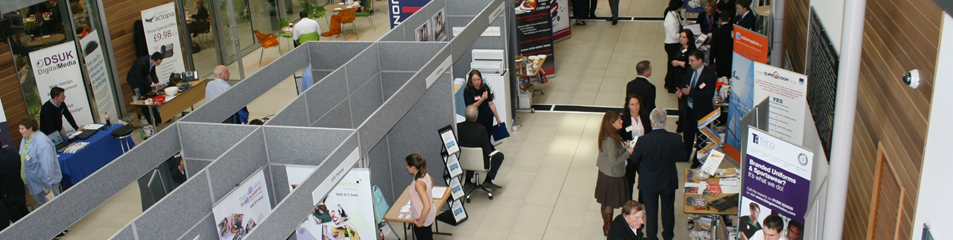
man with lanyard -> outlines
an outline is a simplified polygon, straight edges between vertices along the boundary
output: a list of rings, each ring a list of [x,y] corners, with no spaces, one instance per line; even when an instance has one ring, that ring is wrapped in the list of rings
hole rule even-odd
[[[712,99],[715,93],[716,79],[715,73],[711,68],[705,67],[704,60],[704,53],[700,51],[696,50],[690,53],[689,59],[689,63],[692,68],[692,72],[686,72],[683,78],[683,87],[678,89],[675,96],[679,98],[686,97],[687,103],[685,116],[688,116],[686,124],[683,128],[683,139],[684,149],[692,163],[691,168],[696,168],[701,164],[692,153],[695,137],[698,132],[696,123],[714,110]]]
[[[65,117],[68,123],[77,131],[82,131],[85,129],[78,127],[68,107],[64,102],[66,97],[64,88],[54,87],[50,91],[51,99],[42,105],[40,115],[40,131],[47,135],[62,130],[62,119]]]

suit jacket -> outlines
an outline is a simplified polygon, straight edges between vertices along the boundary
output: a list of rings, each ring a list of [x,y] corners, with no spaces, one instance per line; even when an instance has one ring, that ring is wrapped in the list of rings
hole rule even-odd
[[[631,126],[632,126],[632,122],[631,117],[626,114],[622,115],[623,124],[623,128],[618,131],[623,140],[624,141],[628,141],[633,139],[631,132],[626,130]],[[643,112],[640,117],[641,124],[644,130],[644,134],[650,133],[652,129],[648,113]]]
[[[642,101],[642,111],[648,112],[655,108],[656,108],[656,87],[646,78],[641,76],[629,81],[626,85],[626,98],[630,95],[635,94],[639,96]],[[624,99],[627,101],[629,99]]]
[[[689,112],[691,121],[696,121],[714,110],[713,103],[713,98],[715,91],[717,79],[713,70],[710,66],[705,66],[698,77],[695,85],[691,87],[689,97],[692,97],[693,102],[693,106]],[[693,69],[687,69],[683,78],[682,86],[686,86],[690,84],[695,70]]]
[[[718,10],[723,12],[728,11],[726,12],[730,13],[731,18],[728,22],[734,22],[736,15],[735,17],[736,11],[736,1],[734,0],[718,0],[716,4]]]
[[[733,29],[732,25],[724,25],[718,28],[712,33],[710,53],[710,60],[709,62],[715,65],[717,76],[730,76],[732,63],[733,43],[732,33]]]
[[[685,153],[681,135],[669,132],[664,129],[656,129],[651,132],[641,137],[628,160],[630,164],[637,164],[639,168],[638,190],[643,191],[656,192],[666,190],[678,189],[678,180],[679,174],[676,167],[676,160],[685,158]]]
[[[484,163],[485,168],[490,166],[490,158],[489,154],[496,150],[490,142],[486,132],[485,127],[478,123],[469,121],[465,121],[457,124],[458,139],[458,144],[463,147],[479,147],[483,149]]]
[[[755,31],[756,23],[756,22],[753,11],[749,10],[746,15],[737,20],[736,24],[737,24],[750,30]]]
[[[641,228],[638,235],[633,232],[628,224],[625,220],[622,214],[620,214],[612,221],[610,227],[609,232],[607,236],[607,240],[640,240],[644,239],[644,235],[641,232]]]
[[[151,91],[151,83],[159,83],[154,67],[150,67],[150,56],[146,55],[138,58],[132,65],[132,66],[127,74],[127,81],[134,92],[138,90],[140,95],[143,95]],[[149,79],[150,75],[152,79]]]

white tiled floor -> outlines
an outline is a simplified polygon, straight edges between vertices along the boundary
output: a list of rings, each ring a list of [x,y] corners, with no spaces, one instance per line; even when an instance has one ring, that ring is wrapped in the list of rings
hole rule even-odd
[[[467,206],[469,219],[457,227],[441,224],[440,231],[452,232],[453,236],[436,235],[435,239],[602,239],[600,205],[594,201],[593,194],[598,169],[595,164],[597,155],[596,140],[602,114],[522,112],[517,114],[523,127],[497,148],[508,156],[495,182],[505,187],[495,192],[493,201],[477,194]],[[642,60],[652,60],[654,71],[651,79],[658,89],[657,106],[664,108],[675,108],[677,103],[673,95],[664,92],[663,83],[666,68],[661,21],[622,21],[614,26],[605,21],[591,21],[585,26],[573,26],[573,38],[555,44],[557,77],[546,84],[537,85],[536,89],[546,89],[546,95],[536,95],[533,103],[622,106],[625,83],[636,77],[635,64]],[[106,239],[141,213],[138,188],[135,182],[71,227],[71,232],[62,239]],[[295,85],[292,78],[288,78],[248,105],[253,119],[273,114],[279,110],[272,106],[284,106],[295,97]],[[665,1],[636,0],[622,2],[620,9],[621,16],[661,17]],[[366,19],[357,18],[358,41],[374,41],[389,31],[386,12],[378,12],[371,16],[377,30],[371,28]],[[676,239],[687,239],[686,216],[676,207]],[[257,57],[260,49],[245,56],[243,65],[247,76],[260,69]],[[264,49],[263,66],[275,60],[279,55],[276,49]],[[597,16],[609,16],[608,3],[601,1]],[[238,78],[237,63],[228,67],[234,78]],[[282,41],[282,52],[290,49],[289,42]],[[679,172],[688,167],[689,163],[678,163]],[[322,38],[321,41],[343,41],[343,38]],[[674,128],[674,118],[669,118],[668,130]],[[354,34],[348,34],[347,41],[355,40]],[[326,29],[326,22],[321,19],[322,29]],[[683,196],[679,192],[676,197],[680,202]],[[402,233],[399,225],[395,224],[398,233]],[[378,9],[385,6],[379,1]],[[386,239],[396,239],[392,234]]]

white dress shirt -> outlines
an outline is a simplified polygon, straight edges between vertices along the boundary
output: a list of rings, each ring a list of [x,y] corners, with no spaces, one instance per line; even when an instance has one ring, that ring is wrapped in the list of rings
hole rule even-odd
[[[215,98],[226,91],[230,88],[230,84],[224,80],[219,78],[217,78],[207,84],[206,89],[206,102],[208,102]]]
[[[317,21],[307,18],[302,18],[298,23],[294,24],[293,31],[293,39],[298,40],[301,35],[311,33],[316,33],[314,32],[321,33],[320,26]]]
[[[679,34],[681,23],[681,19],[679,15],[672,11],[669,11],[666,15],[663,23],[665,34],[665,38],[664,43],[669,44],[680,43],[679,38]]]

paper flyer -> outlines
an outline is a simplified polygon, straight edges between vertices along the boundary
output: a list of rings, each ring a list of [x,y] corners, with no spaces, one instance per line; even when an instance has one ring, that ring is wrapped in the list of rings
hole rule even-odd
[[[267,185],[263,170],[258,171],[212,207],[213,214],[216,224],[219,239],[224,240],[240,240],[260,222],[269,215],[272,209],[271,207]]]
[[[455,177],[460,176],[463,172],[463,171],[455,154],[450,154],[447,158],[445,162],[448,170],[451,176],[451,177]]]

